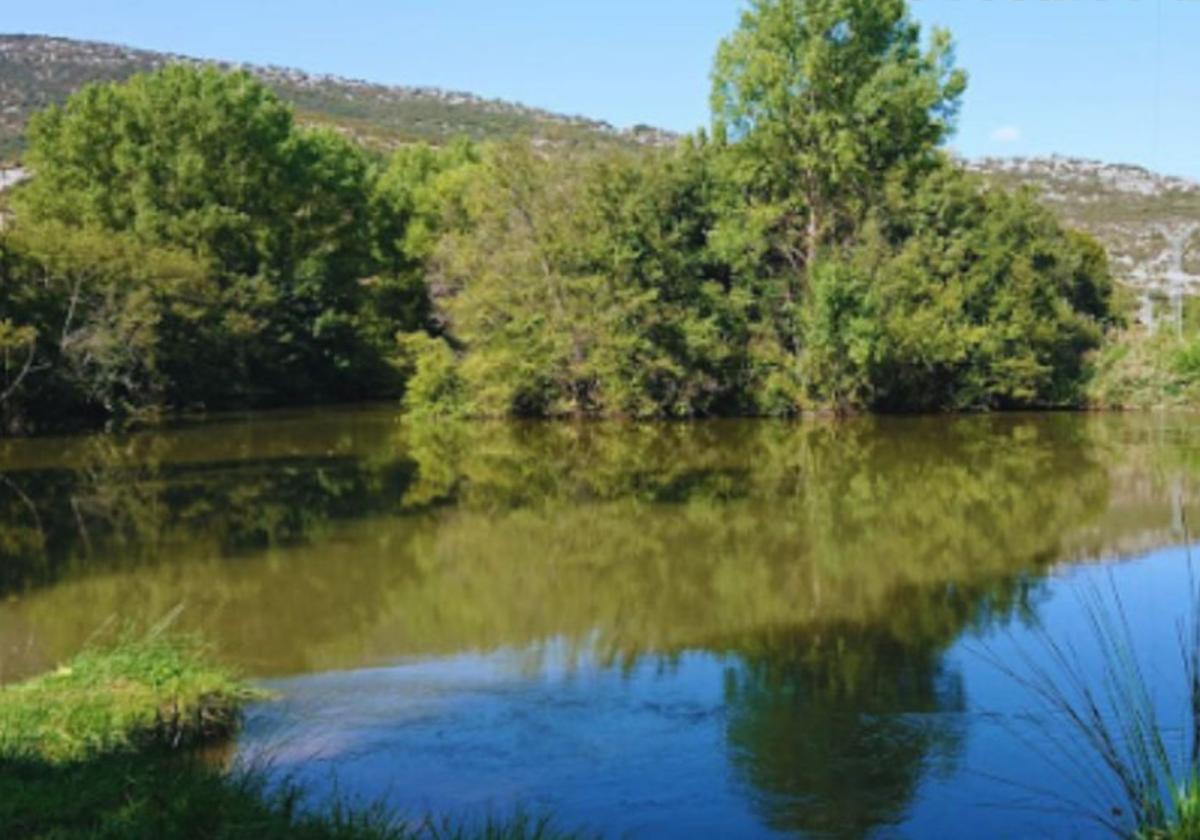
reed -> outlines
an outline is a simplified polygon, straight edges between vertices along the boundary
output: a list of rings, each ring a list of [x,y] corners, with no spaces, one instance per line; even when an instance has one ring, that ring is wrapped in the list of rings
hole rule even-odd
[[[984,656],[1034,697],[1041,709],[1022,720],[1036,733],[1018,736],[1048,763],[1087,791],[1083,799],[1074,799],[1059,793],[1054,795],[1066,809],[1089,817],[1115,836],[1137,840],[1200,840],[1200,588],[1190,572],[1188,609],[1176,625],[1183,679],[1175,688],[1151,679],[1135,642],[1125,601],[1111,574],[1104,583],[1082,586],[1078,594],[1086,623],[1085,636],[1095,655],[1088,660],[1074,641],[1056,637],[1040,624],[1033,628],[1035,640],[1031,647],[1018,647],[1015,659],[1005,660],[989,650]],[[1182,726],[1168,725],[1162,715],[1163,699],[1186,698],[1186,719]]]

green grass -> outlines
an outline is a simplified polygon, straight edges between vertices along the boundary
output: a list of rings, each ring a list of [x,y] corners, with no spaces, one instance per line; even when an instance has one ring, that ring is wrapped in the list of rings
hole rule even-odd
[[[1194,776],[1189,782],[1173,789],[1170,796],[1169,820],[1157,826],[1143,827],[1136,832],[1134,840],[1200,840],[1200,779]]]
[[[195,640],[167,638],[158,632],[108,647],[92,647],[52,673],[0,691],[0,836],[7,840],[155,840],[162,838],[202,838],[214,840],[547,840],[577,836],[556,830],[549,821],[519,814],[508,819],[458,822],[428,818],[404,819],[380,806],[356,806],[334,797],[321,808],[305,807],[305,791],[288,783],[268,783],[266,773],[249,770],[228,772],[197,756],[191,748],[222,741],[236,730],[245,703],[265,697],[230,671],[214,664],[206,649]]]
[[[1112,337],[1100,351],[1093,356],[1091,378],[1086,390],[1088,406],[1099,409],[1137,409],[1200,406],[1200,337],[1180,338],[1168,329],[1158,333],[1130,332]]]
[[[316,814],[301,810],[299,793],[287,789],[271,792],[257,775],[230,775],[189,757],[152,749],[138,754],[126,752],[61,763],[0,759],[0,824],[7,839],[52,838],[56,840],[168,838],[296,838],[364,840],[407,836],[377,811],[331,808]]]
[[[121,750],[134,750],[148,745],[180,747],[226,738],[236,727],[242,705],[261,696],[228,671],[211,663],[200,643],[152,635],[107,649],[89,649],[52,673],[0,691],[0,756],[60,763]]]
[[[250,772],[230,774],[196,760],[159,751],[141,754],[116,754],[81,762],[57,764],[0,760],[0,835],[7,840],[157,840],[168,838],[204,838],[208,840],[467,840],[553,840],[574,836],[554,829],[548,820],[521,815],[472,823],[421,818],[407,822],[380,806],[353,806],[335,798],[315,809],[304,805],[303,791],[294,785],[268,785],[262,775]]]

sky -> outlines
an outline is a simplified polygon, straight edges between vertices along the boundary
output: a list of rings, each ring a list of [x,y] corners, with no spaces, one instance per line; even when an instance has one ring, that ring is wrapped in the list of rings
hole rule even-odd
[[[439,86],[602,119],[621,126],[643,123],[685,132],[708,123],[709,72],[716,44],[737,25],[742,0],[247,0],[0,0],[0,32],[27,32],[99,40],[211,58],[281,65],[386,83]],[[1061,154],[1142,165],[1168,173],[1200,178],[1200,0],[910,0],[914,16],[926,26],[945,26],[956,36],[958,62],[972,77],[952,147],[965,157]]]

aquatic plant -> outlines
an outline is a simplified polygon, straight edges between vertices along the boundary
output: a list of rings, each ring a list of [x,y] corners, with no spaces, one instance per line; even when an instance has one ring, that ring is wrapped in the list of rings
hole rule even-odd
[[[1151,680],[1133,637],[1132,627],[1122,594],[1110,573],[1106,585],[1088,584],[1078,590],[1088,640],[1094,647],[1096,662],[1088,662],[1072,640],[1056,638],[1042,625],[1034,626],[1034,649],[1018,647],[1015,662],[1005,661],[989,650],[984,657],[1035,697],[1043,713],[1027,717],[1037,736],[1019,735],[1024,742],[1058,772],[1086,787],[1094,798],[1077,801],[1059,792],[1050,795],[1066,809],[1087,816],[1118,837],[1136,840],[1180,840],[1200,837],[1200,588],[1189,570],[1189,606],[1177,629],[1185,683],[1179,694],[1186,699],[1187,719],[1183,727],[1168,726],[1161,713],[1162,685]],[[1027,788],[1038,795],[1048,792]]]

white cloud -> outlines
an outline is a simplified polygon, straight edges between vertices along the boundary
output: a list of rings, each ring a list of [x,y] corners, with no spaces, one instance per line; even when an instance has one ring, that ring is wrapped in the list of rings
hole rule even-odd
[[[992,141],[999,143],[1008,144],[1019,142],[1022,138],[1022,132],[1020,128],[1016,126],[1008,125],[999,128],[994,131],[991,136]]]

